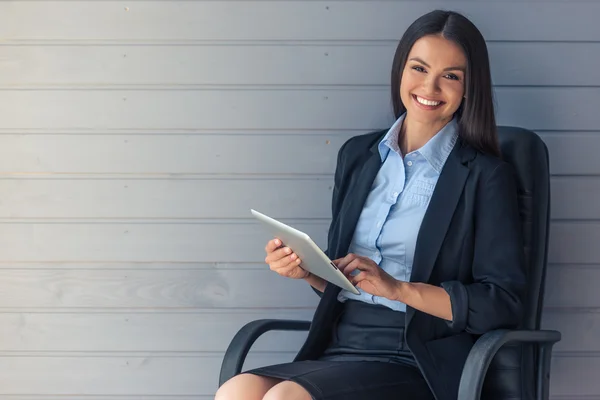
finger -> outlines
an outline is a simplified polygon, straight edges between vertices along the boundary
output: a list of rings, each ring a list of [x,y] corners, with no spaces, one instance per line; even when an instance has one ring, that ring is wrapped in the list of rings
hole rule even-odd
[[[270,240],[267,244],[265,248],[266,253],[270,253],[274,251],[279,248],[282,244],[281,240],[280,240],[277,238]]]
[[[272,252],[267,254],[265,261],[267,263],[278,261],[286,257],[291,255],[293,253],[291,249],[288,247],[284,247],[277,249]]]
[[[369,272],[361,271],[360,273],[356,275],[351,278],[351,283],[356,286],[357,285],[361,282],[367,279],[369,274],[367,273]]]
[[[286,267],[274,271],[281,275],[286,276],[290,276],[294,273],[293,272],[299,270],[297,269],[303,270],[301,267],[294,263],[289,263],[291,264]]]
[[[294,252],[289,256],[287,256],[273,262],[269,263],[271,270],[278,271],[282,269],[289,268],[294,268],[301,264],[301,260]]]
[[[346,266],[343,270],[344,276],[345,274],[348,278],[355,270],[361,270],[359,271],[365,270],[365,264],[363,260],[359,258],[356,258]]]
[[[342,271],[344,271],[347,266],[353,261],[357,258],[357,254],[350,253],[344,257],[340,259],[337,260],[339,260],[337,265],[336,266]]]

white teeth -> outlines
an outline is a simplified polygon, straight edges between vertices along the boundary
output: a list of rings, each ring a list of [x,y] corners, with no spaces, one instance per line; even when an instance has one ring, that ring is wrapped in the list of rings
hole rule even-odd
[[[431,106],[436,106],[440,104],[442,102],[438,101],[430,101],[422,98],[418,96],[416,96],[417,101],[422,104],[424,105]]]

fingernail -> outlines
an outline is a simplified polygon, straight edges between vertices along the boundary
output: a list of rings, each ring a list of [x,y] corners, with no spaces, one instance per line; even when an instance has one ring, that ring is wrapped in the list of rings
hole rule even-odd
[[[280,245],[280,241],[278,239],[274,239],[276,240],[274,241],[276,245],[280,246],[278,245]]]
[[[300,264],[301,260],[299,259],[297,259],[296,262],[298,264]]]
[[[292,253],[291,252],[291,249],[289,248],[285,248],[285,252],[288,254]]]
[[[296,257],[296,254],[293,254],[289,257],[293,260],[296,259],[297,255]]]

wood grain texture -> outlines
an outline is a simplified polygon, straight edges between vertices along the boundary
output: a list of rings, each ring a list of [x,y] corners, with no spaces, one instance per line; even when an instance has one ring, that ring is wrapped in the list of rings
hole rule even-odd
[[[66,395],[81,393],[92,395],[105,395],[110,387],[110,394],[119,396],[153,394],[165,396],[174,395],[210,395],[216,391],[222,354],[202,356],[124,356],[107,357],[99,356],[75,357],[62,356],[48,357],[39,356],[21,357],[0,357],[0,372],[5,378],[0,394],[39,394],[50,393]],[[552,367],[551,392],[557,396],[572,394],[577,396],[594,395],[600,388],[596,378],[596,372],[600,366],[600,358],[588,357],[566,357],[555,357]],[[294,356],[290,353],[270,354],[261,353],[251,354],[244,369],[288,361]],[[36,376],[35,385],[29,380],[29,376]]]
[[[7,172],[99,174],[152,174],[170,177],[174,174],[253,175],[276,175],[333,174],[338,150],[344,142],[352,136],[352,132],[294,132],[277,131],[269,134],[238,133],[234,134],[221,133],[185,134],[170,133],[143,135],[111,134],[87,135],[80,132],[72,134],[47,134],[0,135],[0,172]]]
[[[333,181],[332,177],[300,179],[254,179],[241,177],[233,179],[151,179],[36,179],[28,180],[16,179],[0,180],[0,192],[5,194],[0,208],[0,218],[115,218],[138,219],[150,218],[189,219],[227,219],[251,217],[250,208],[261,210],[275,218],[331,218],[331,201]]]
[[[330,219],[333,176],[313,177],[296,176],[279,178],[267,177],[239,176],[226,179],[217,176],[209,178],[156,178],[164,174],[153,174],[148,178],[120,179],[116,177],[102,176],[95,178],[61,178],[58,174],[49,179],[43,176],[39,179],[0,179],[0,193],[4,194],[0,208],[0,218],[26,218],[165,219],[189,219],[248,218],[250,208],[260,210],[275,218],[294,219],[315,218]],[[588,199],[600,198],[600,177],[564,177],[552,179],[552,218],[562,220],[600,219],[600,208]]]
[[[352,136],[368,132],[359,130],[339,131],[316,131],[304,132],[279,130],[257,133],[253,132],[195,133],[185,134],[174,132],[127,134],[112,134],[105,132],[87,134],[83,131],[76,131],[71,134],[46,133],[38,134],[0,134],[0,173],[14,173],[105,174],[144,174],[172,177],[189,174],[218,175],[280,175],[334,174],[338,148]],[[600,145],[600,131],[585,132],[563,131],[538,133],[549,148],[551,173],[556,176],[569,175],[600,175],[600,160],[595,151]]]
[[[0,86],[13,87],[53,87],[57,86],[78,87],[106,87],[124,85],[155,85],[160,87],[188,85],[389,85],[391,67],[397,44],[393,41],[366,43],[361,42],[349,43],[274,44],[182,45],[175,46],[163,45],[138,46],[134,45],[105,45],[101,46],[79,45],[19,45],[4,47],[0,60]],[[600,80],[593,66],[600,64],[600,43],[492,42],[488,44],[494,84],[505,86],[585,86],[600,85]],[[576,69],[577,73],[564,73]]]
[[[282,278],[264,265],[254,269],[240,267],[236,269],[130,269],[111,270],[93,269],[0,269],[0,304],[6,308],[119,308],[185,309],[208,308],[248,309],[257,308],[308,308],[316,306],[318,299],[304,282]],[[548,272],[545,300],[546,307],[563,307],[592,308],[597,306],[596,286],[600,278],[600,267],[551,267]],[[257,290],[257,288],[268,288],[268,290]]]
[[[600,249],[598,245],[600,238],[600,223],[593,221],[582,221],[580,222],[556,222],[551,225],[550,230],[550,243],[548,251],[548,259],[550,263],[597,264],[600,259]]]
[[[600,333],[600,308],[584,309],[564,309],[556,309],[546,310],[543,315],[542,329],[558,330],[562,333],[562,339],[554,346],[554,351],[558,353],[562,353],[566,352],[571,353],[590,354],[594,355],[600,353],[600,344],[597,339]]]
[[[80,220],[76,223],[61,221],[43,223],[34,221],[23,222],[4,222],[0,231],[0,246],[3,250],[0,262],[47,261],[87,261],[196,262],[231,262],[258,263],[264,261],[264,245],[270,238],[255,222],[225,221],[183,223],[147,221],[141,222],[130,221],[108,222]],[[600,264],[600,250],[597,245],[600,239],[600,222],[561,222],[552,223],[549,252],[549,262],[567,264]],[[328,223],[319,221],[308,222],[282,220],[309,234],[318,245],[325,248]],[[232,252],[232,242],[237,247]]]
[[[133,4],[120,1],[84,1],[80,2],[60,1],[32,1],[12,3],[0,3],[0,36],[17,40],[106,40],[132,41],[245,40],[398,40],[409,25],[420,16],[436,8],[449,8],[447,1],[406,1],[397,2],[368,0],[336,2],[316,1],[202,1],[198,2],[176,1],[163,2],[137,1]],[[526,41],[600,41],[595,16],[600,15],[600,6],[597,2],[581,1],[541,2],[492,2],[452,1],[451,8],[464,13],[476,24],[487,40]]]
[[[17,129],[30,130],[67,129],[81,132],[112,129],[133,129],[159,132],[166,129],[200,129],[271,130],[294,129],[310,130],[329,129],[371,130],[388,127],[392,121],[389,92],[387,88],[370,87],[318,89],[253,89],[231,88],[191,90],[0,90],[0,117],[3,121],[3,130],[9,132]],[[496,89],[498,108],[498,124],[513,125],[535,130],[597,130],[600,125],[600,114],[596,112],[596,105],[600,103],[600,87],[501,87]]]
[[[600,367],[600,357],[594,354],[591,354],[578,357],[567,356],[554,358],[552,363],[550,391],[552,395],[561,396],[596,396],[600,391],[600,383],[597,378]]]
[[[153,352],[157,353],[172,352],[192,353],[205,352],[224,352],[235,334],[245,323],[262,318],[275,319],[312,320],[313,309],[299,310],[290,309],[222,310],[203,309],[192,312],[165,311],[112,313],[104,312],[84,312],[78,311],[64,312],[0,312],[0,352],[81,352],[92,351],[96,353],[107,352]],[[306,336],[306,332],[269,332],[258,338],[251,351],[291,352],[298,351]],[[295,299],[302,302],[301,297]]]
[[[546,133],[539,133],[548,148],[550,156],[550,169],[552,174],[559,175],[593,175],[598,176],[600,173],[600,157],[597,157],[597,153],[596,149],[600,148],[600,136],[599,132],[560,132]]]
[[[248,321],[261,318],[309,319],[319,299],[304,283],[279,278],[264,265],[264,244],[269,238],[248,215],[249,207],[258,208],[309,233],[323,248],[328,225],[331,182],[337,151],[348,137],[390,125],[389,70],[396,43],[410,22],[433,8],[451,8],[465,13],[479,26],[488,42],[500,124],[536,129],[550,149],[552,180],[552,226],[543,327],[564,333],[555,350],[551,383],[553,400],[600,400],[600,346],[600,298],[596,289],[600,280],[600,213],[595,200],[600,194],[600,103],[598,1],[276,1],[34,1],[0,2],[0,121],[0,397],[4,400],[212,400],[223,353],[236,331]],[[291,360],[307,333],[272,332],[257,341],[246,368]]]
[[[547,271],[545,301],[545,305],[551,307],[599,307],[597,286],[600,281],[600,268],[596,265],[589,265],[573,267],[551,265]]]
[[[158,262],[163,261],[186,262],[237,262],[242,263],[263,262],[265,257],[264,248],[271,237],[255,222],[221,221],[194,223],[152,222],[134,222],[108,223],[81,220],[76,223],[53,222],[49,223],[12,223],[4,222],[0,231],[0,246],[3,250],[0,261],[137,261]],[[282,220],[310,235],[317,244],[322,247],[326,244],[328,223],[318,222],[298,222]]]
[[[192,352],[214,352],[225,351],[235,333],[247,322],[262,318],[310,320],[313,313],[312,309],[301,310],[291,309],[257,309],[253,310],[223,309],[216,310],[202,309],[188,311],[166,310],[109,312],[92,310],[86,311],[59,309],[45,311],[39,310],[35,312],[0,311],[0,352],[84,352],[92,350],[96,352]],[[557,329],[564,335],[554,349],[557,354],[573,353],[600,352],[600,345],[597,340],[600,329],[600,312],[596,309],[579,309],[550,308],[544,312],[542,329]],[[270,332],[260,337],[253,347],[253,351],[274,351],[293,352],[298,350],[306,336],[306,332]]]
[[[113,356],[92,355],[88,356],[25,356],[21,355],[0,357],[0,373],[3,377],[3,383],[0,389],[0,396],[23,394],[33,395],[50,394],[69,396],[78,394],[93,395],[149,395],[160,395],[164,396],[177,395],[185,395],[189,396],[214,394],[217,388],[219,370],[223,354],[208,354],[204,356],[162,356],[149,354],[140,356],[131,355]],[[260,353],[256,355],[251,353],[244,368],[248,368],[291,360],[294,355],[290,353]]]
[[[243,268],[236,270],[117,270],[110,271],[96,270],[0,270],[0,303],[2,307],[15,308],[21,307],[50,309],[54,307],[83,309],[88,308],[141,308],[164,309],[219,308],[242,309],[265,308],[311,308],[316,306],[319,298],[304,281],[284,278],[269,270],[269,266],[265,265],[261,270],[247,270]]]

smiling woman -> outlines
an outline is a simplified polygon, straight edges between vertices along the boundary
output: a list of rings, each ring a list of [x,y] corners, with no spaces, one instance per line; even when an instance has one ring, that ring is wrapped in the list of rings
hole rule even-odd
[[[461,137],[482,152],[499,156],[500,152],[497,143],[491,76],[488,53],[485,40],[475,26],[458,18],[449,18],[440,32],[439,27],[426,23],[409,28],[400,42],[393,61],[391,85],[393,106],[396,118],[408,111],[418,130],[418,126],[424,124],[434,124],[427,130],[436,132],[456,115],[460,126]]]
[[[265,260],[272,270],[285,277],[306,281],[322,296],[307,339],[294,362],[250,370],[229,380],[217,391],[217,400],[301,400],[431,399],[446,400],[457,399],[460,374],[476,337],[497,328],[513,328],[520,322],[525,281],[524,258],[515,182],[510,165],[499,159],[489,63],[485,41],[475,26],[465,17],[455,12],[433,11],[414,22],[400,40],[392,67],[391,86],[396,121],[390,129],[353,137],[339,151],[333,195],[332,217],[327,254],[359,290],[359,294],[342,290],[303,269],[301,258],[276,238],[267,243]]]

